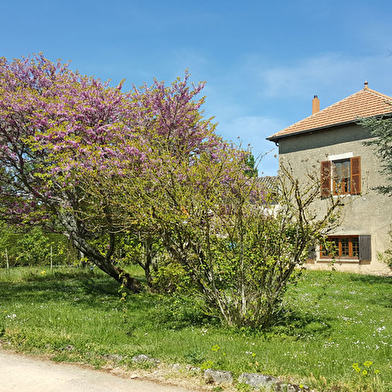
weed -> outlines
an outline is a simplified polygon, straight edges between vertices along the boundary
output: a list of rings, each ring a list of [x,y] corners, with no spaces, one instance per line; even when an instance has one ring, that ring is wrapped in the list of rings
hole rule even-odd
[[[240,392],[250,392],[254,390],[250,385],[243,383],[240,383],[236,384],[236,389]]]
[[[205,352],[197,349],[193,349],[187,352],[184,352],[184,357],[189,364],[195,365],[199,365],[205,361],[206,357]]]
[[[214,363],[213,361],[209,360],[205,361],[201,366],[201,370],[205,370],[210,369],[213,367]]]

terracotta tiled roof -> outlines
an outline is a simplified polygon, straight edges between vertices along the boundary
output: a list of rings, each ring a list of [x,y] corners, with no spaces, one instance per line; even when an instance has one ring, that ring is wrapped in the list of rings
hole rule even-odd
[[[282,130],[267,138],[273,141],[283,137],[289,136],[293,134],[305,132],[312,130],[322,129],[327,127],[344,123],[353,122],[357,121],[361,117],[368,117],[385,114],[392,113],[392,97],[387,96],[371,89],[365,85],[365,88],[342,100]]]

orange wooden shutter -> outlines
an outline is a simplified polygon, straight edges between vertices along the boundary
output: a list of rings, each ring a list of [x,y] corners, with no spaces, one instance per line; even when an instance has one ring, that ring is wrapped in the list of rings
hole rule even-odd
[[[360,194],[361,192],[361,164],[360,157],[354,157],[352,158],[351,159],[351,194]]]
[[[331,189],[331,161],[324,161],[322,162],[321,163],[321,197],[326,197],[330,195]]]

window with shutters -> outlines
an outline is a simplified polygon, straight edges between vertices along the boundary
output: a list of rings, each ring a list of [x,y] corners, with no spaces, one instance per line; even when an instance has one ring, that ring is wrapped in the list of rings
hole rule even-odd
[[[338,236],[334,237],[329,237],[328,239],[329,247],[320,247],[320,258],[338,258],[340,259],[344,258],[355,259],[359,259],[359,236]]]
[[[321,196],[326,197],[330,195],[349,194],[355,195],[361,193],[361,178],[360,157],[351,157],[351,158],[336,160],[325,161],[321,162]]]
[[[371,263],[372,256],[371,239],[371,235],[351,235],[349,236],[332,236],[328,237],[327,242],[329,245],[325,247],[320,247],[320,261],[324,260],[326,261],[335,258],[342,262],[346,259],[348,262],[357,261],[362,264]]]

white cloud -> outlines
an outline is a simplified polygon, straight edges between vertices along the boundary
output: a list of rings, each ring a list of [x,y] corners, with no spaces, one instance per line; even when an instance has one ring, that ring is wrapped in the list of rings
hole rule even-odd
[[[219,123],[217,130],[225,139],[236,141],[239,135],[244,148],[250,143],[255,156],[269,152],[275,146],[265,138],[283,129],[292,123],[307,116],[311,112],[304,112],[304,105],[308,103],[310,108],[311,99],[315,93],[320,96],[322,107],[332,104],[361,89],[364,81],[369,80],[369,87],[392,96],[392,58],[381,56],[354,57],[339,53],[327,53],[295,61],[291,65],[275,66],[268,62],[265,58],[250,56],[242,61],[242,66],[230,68],[218,78],[212,78],[205,91],[208,97],[206,107]],[[267,174],[273,174],[277,169],[277,162],[272,153],[263,160],[261,164]],[[290,107],[290,113],[285,109]]]
[[[259,75],[260,83],[264,85],[264,95],[267,97],[308,97],[320,91],[328,93],[335,93],[342,94],[341,98],[347,96],[363,87],[363,82],[368,79],[372,88],[372,81],[381,86],[389,84],[388,90],[391,90],[392,84],[391,70],[392,64],[392,59],[387,64],[385,55],[381,56],[353,57],[337,53],[330,53],[302,60],[290,66],[273,66],[260,71]]]

